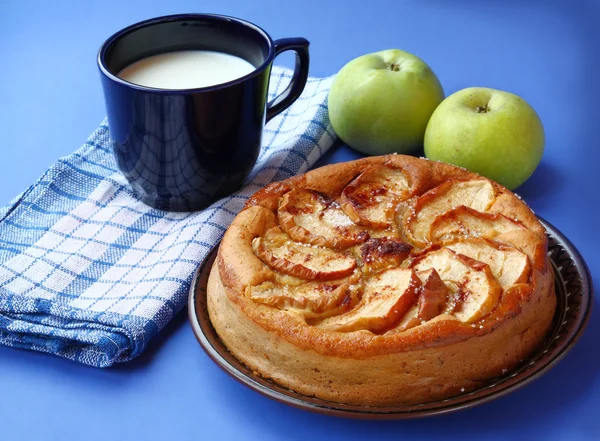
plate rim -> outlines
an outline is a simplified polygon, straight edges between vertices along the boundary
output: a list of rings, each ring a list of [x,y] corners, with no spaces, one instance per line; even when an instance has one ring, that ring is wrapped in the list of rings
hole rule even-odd
[[[551,369],[564,358],[580,338],[588,323],[593,303],[593,289],[591,275],[587,264],[578,250],[566,236],[549,222],[538,216],[539,220],[547,231],[568,254],[580,276],[581,286],[581,295],[579,312],[561,346],[555,349],[548,355],[550,343],[560,329],[560,325],[555,325],[552,334],[531,358],[508,376],[467,394],[436,401],[411,405],[380,407],[356,406],[326,401],[306,396],[273,383],[261,377],[248,375],[235,366],[216,349],[203,331],[197,305],[198,282],[206,267],[214,261],[219,244],[214,246],[197,268],[192,281],[188,298],[188,317],[194,334],[204,351],[214,363],[237,381],[262,395],[288,405],[313,412],[349,418],[368,419],[411,419],[446,414],[474,407],[494,400],[511,393],[537,379]],[[551,259],[555,273],[562,278],[555,264]],[[244,365],[231,354],[230,355],[239,365]],[[208,326],[215,331],[209,319]],[[227,347],[219,340],[225,351]],[[527,369],[535,364],[533,368]]]

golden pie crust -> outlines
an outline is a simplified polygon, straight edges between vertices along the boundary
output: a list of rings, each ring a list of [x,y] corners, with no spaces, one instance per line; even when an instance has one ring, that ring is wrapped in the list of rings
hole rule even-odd
[[[548,262],[546,232],[527,205],[508,189],[473,173],[447,164],[401,155],[388,155],[331,165],[268,186],[251,197],[224,235],[208,283],[207,297],[210,320],[230,352],[254,372],[302,394],[340,403],[375,406],[403,405],[443,399],[475,389],[515,368],[540,345],[551,325],[556,303],[553,274]]]

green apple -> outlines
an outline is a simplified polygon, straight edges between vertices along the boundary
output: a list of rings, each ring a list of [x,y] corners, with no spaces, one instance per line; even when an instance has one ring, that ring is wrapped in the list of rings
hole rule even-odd
[[[534,109],[522,98],[512,93],[488,88],[473,87],[461,90],[447,97],[435,110],[429,121],[425,135],[424,146],[425,154],[427,158],[460,166],[489,178],[512,190],[518,187],[530,177],[540,162],[544,149],[545,138],[543,125]]]
[[[444,97],[443,89],[438,79],[427,64],[415,55],[400,50],[392,49],[361,56],[347,63],[339,72],[333,82],[328,99],[329,117],[334,130],[341,139],[351,147],[365,154],[409,153],[423,146],[423,139],[427,123],[432,113]]]

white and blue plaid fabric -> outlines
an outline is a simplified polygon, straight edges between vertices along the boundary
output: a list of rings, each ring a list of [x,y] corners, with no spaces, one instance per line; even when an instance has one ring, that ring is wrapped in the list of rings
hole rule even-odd
[[[201,262],[218,242],[229,224],[251,194],[267,184],[308,170],[333,143],[335,136],[329,124],[326,103],[332,77],[323,79],[310,78],[302,95],[289,109],[271,121],[264,130],[263,145],[258,161],[244,188],[199,212],[179,213],[153,209],[135,199],[129,185],[118,170],[111,149],[108,128],[104,122],[80,149],[57,162],[35,183],[0,212],[0,344],[51,353],[93,366],[104,367],[136,357],[146,348],[149,342],[185,305],[193,275]],[[273,68],[269,93],[271,98],[283,90],[291,77],[289,69]]]

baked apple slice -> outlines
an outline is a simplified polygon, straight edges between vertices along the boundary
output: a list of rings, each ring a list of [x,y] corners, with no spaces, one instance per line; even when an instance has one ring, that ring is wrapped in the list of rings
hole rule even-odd
[[[332,331],[351,332],[361,330],[368,330],[377,334],[382,334],[394,327],[415,303],[421,286],[421,282],[414,271],[410,269],[394,268],[378,274],[367,281],[365,285],[362,299],[356,307],[347,313],[324,320],[317,326]]]
[[[516,249],[510,246],[502,245],[496,242],[480,238],[472,238],[445,244],[447,248],[457,253],[464,255],[488,265],[491,271],[502,287],[505,290],[516,283],[523,283],[528,280],[531,268],[528,256]]]
[[[361,290],[360,273],[357,269],[354,274],[347,278],[324,282],[318,281],[308,282],[298,286],[283,285],[268,281],[256,286],[247,287],[246,293],[249,298],[258,303],[281,309],[296,309],[306,318],[325,318],[335,314],[340,314],[351,309],[357,304]]]
[[[420,325],[442,314],[445,310],[449,292],[447,288],[434,268],[427,270],[418,272],[417,275],[422,282],[422,286],[419,292],[417,301],[406,313],[394,328],[393,332],[401,332]]]
[[[368,237],[368,233],[358,227],[344,212],[339,205],[322,194],[311,190],[301,189],[294,189],[284,195],[279,205],[278,212],[278,217],[281,228],[288,236],[297,241],[314,245],[338,248],[346,248],[365,241]]]
[[[417,275],[422,282],[422,288],[419,294],[417,305],[417,312],[416,316],[421,320],[427,321],[437,316],[443,312],[446,306],[449,292],[438,273],[433,267],[423,271],[417,272]]]
[[[356,224],[373,228],[383,229],[391,227],[396,203],[406,199],[410,194],[410,184],[405,173],[401,170],[384,165],[375,165],[368,168],[345,187],[340,198],[340,205],[344,211]]]
[[[448,248],[443,248],[427,253],[415,260],[413,267],[417,272],[435,269],[451,293],[446,311],[450,313],[463,322],[471,323],[477,321],[489,313],[497,304],[502,291],[501,287],[487,265],[456,253]]]
[[[526,229],[520,222],[511,219],[501,214],[484,213],[465,206],[460,206],[437,217],[431,224],[429,234],[429,241],[434,242],[440,240],[449,240],[453,238],[464,237],[484,237],[492,239],[499,235],[513,231],[522,231]]]
[[[405,218],[405,233],[409,239],[419,246],[425,246],[431,241],[430,234],[430,227],[437,217],[458,207],[465,206],[477,211],[485,212],[495,199],[496,193],[492,183],[486,179],[476,179],[468,181],[448,181],[430,190],[418,198],[415,203],[414,212]]]
[[[309,280],[330,280],[344,277],[350,275],[356,267],[356,260],[348,255],[326,248],[302,244],[291,240],[279,227],[273,227],[265,232],[264,236],[255,238],[252,242],[252,247],[256,255],[265,263],[272,268],[286,274]]]
[[[363,265],[361,270],[367,275],[377,272],[390,267],[397,267],[409,256],[413,247],[405,242],[397,239],[387,238],[371,238],[359,248]]]
[[[420,325],[424,323],[424,321],[418,317],[418,312],[419,308],[417,304],[414,304],[405,314],[395,327],[390,331],[395,332],[402,332]]]
[[[525,254],[529,257],[531,266],[540,271],[546,271],[549,262],[547,252],[548,252],[547,239],[546,237],[541,237],[536,233],[528,229],[521,230],[509,231],[496,237],[495,241],[512,246]]]

